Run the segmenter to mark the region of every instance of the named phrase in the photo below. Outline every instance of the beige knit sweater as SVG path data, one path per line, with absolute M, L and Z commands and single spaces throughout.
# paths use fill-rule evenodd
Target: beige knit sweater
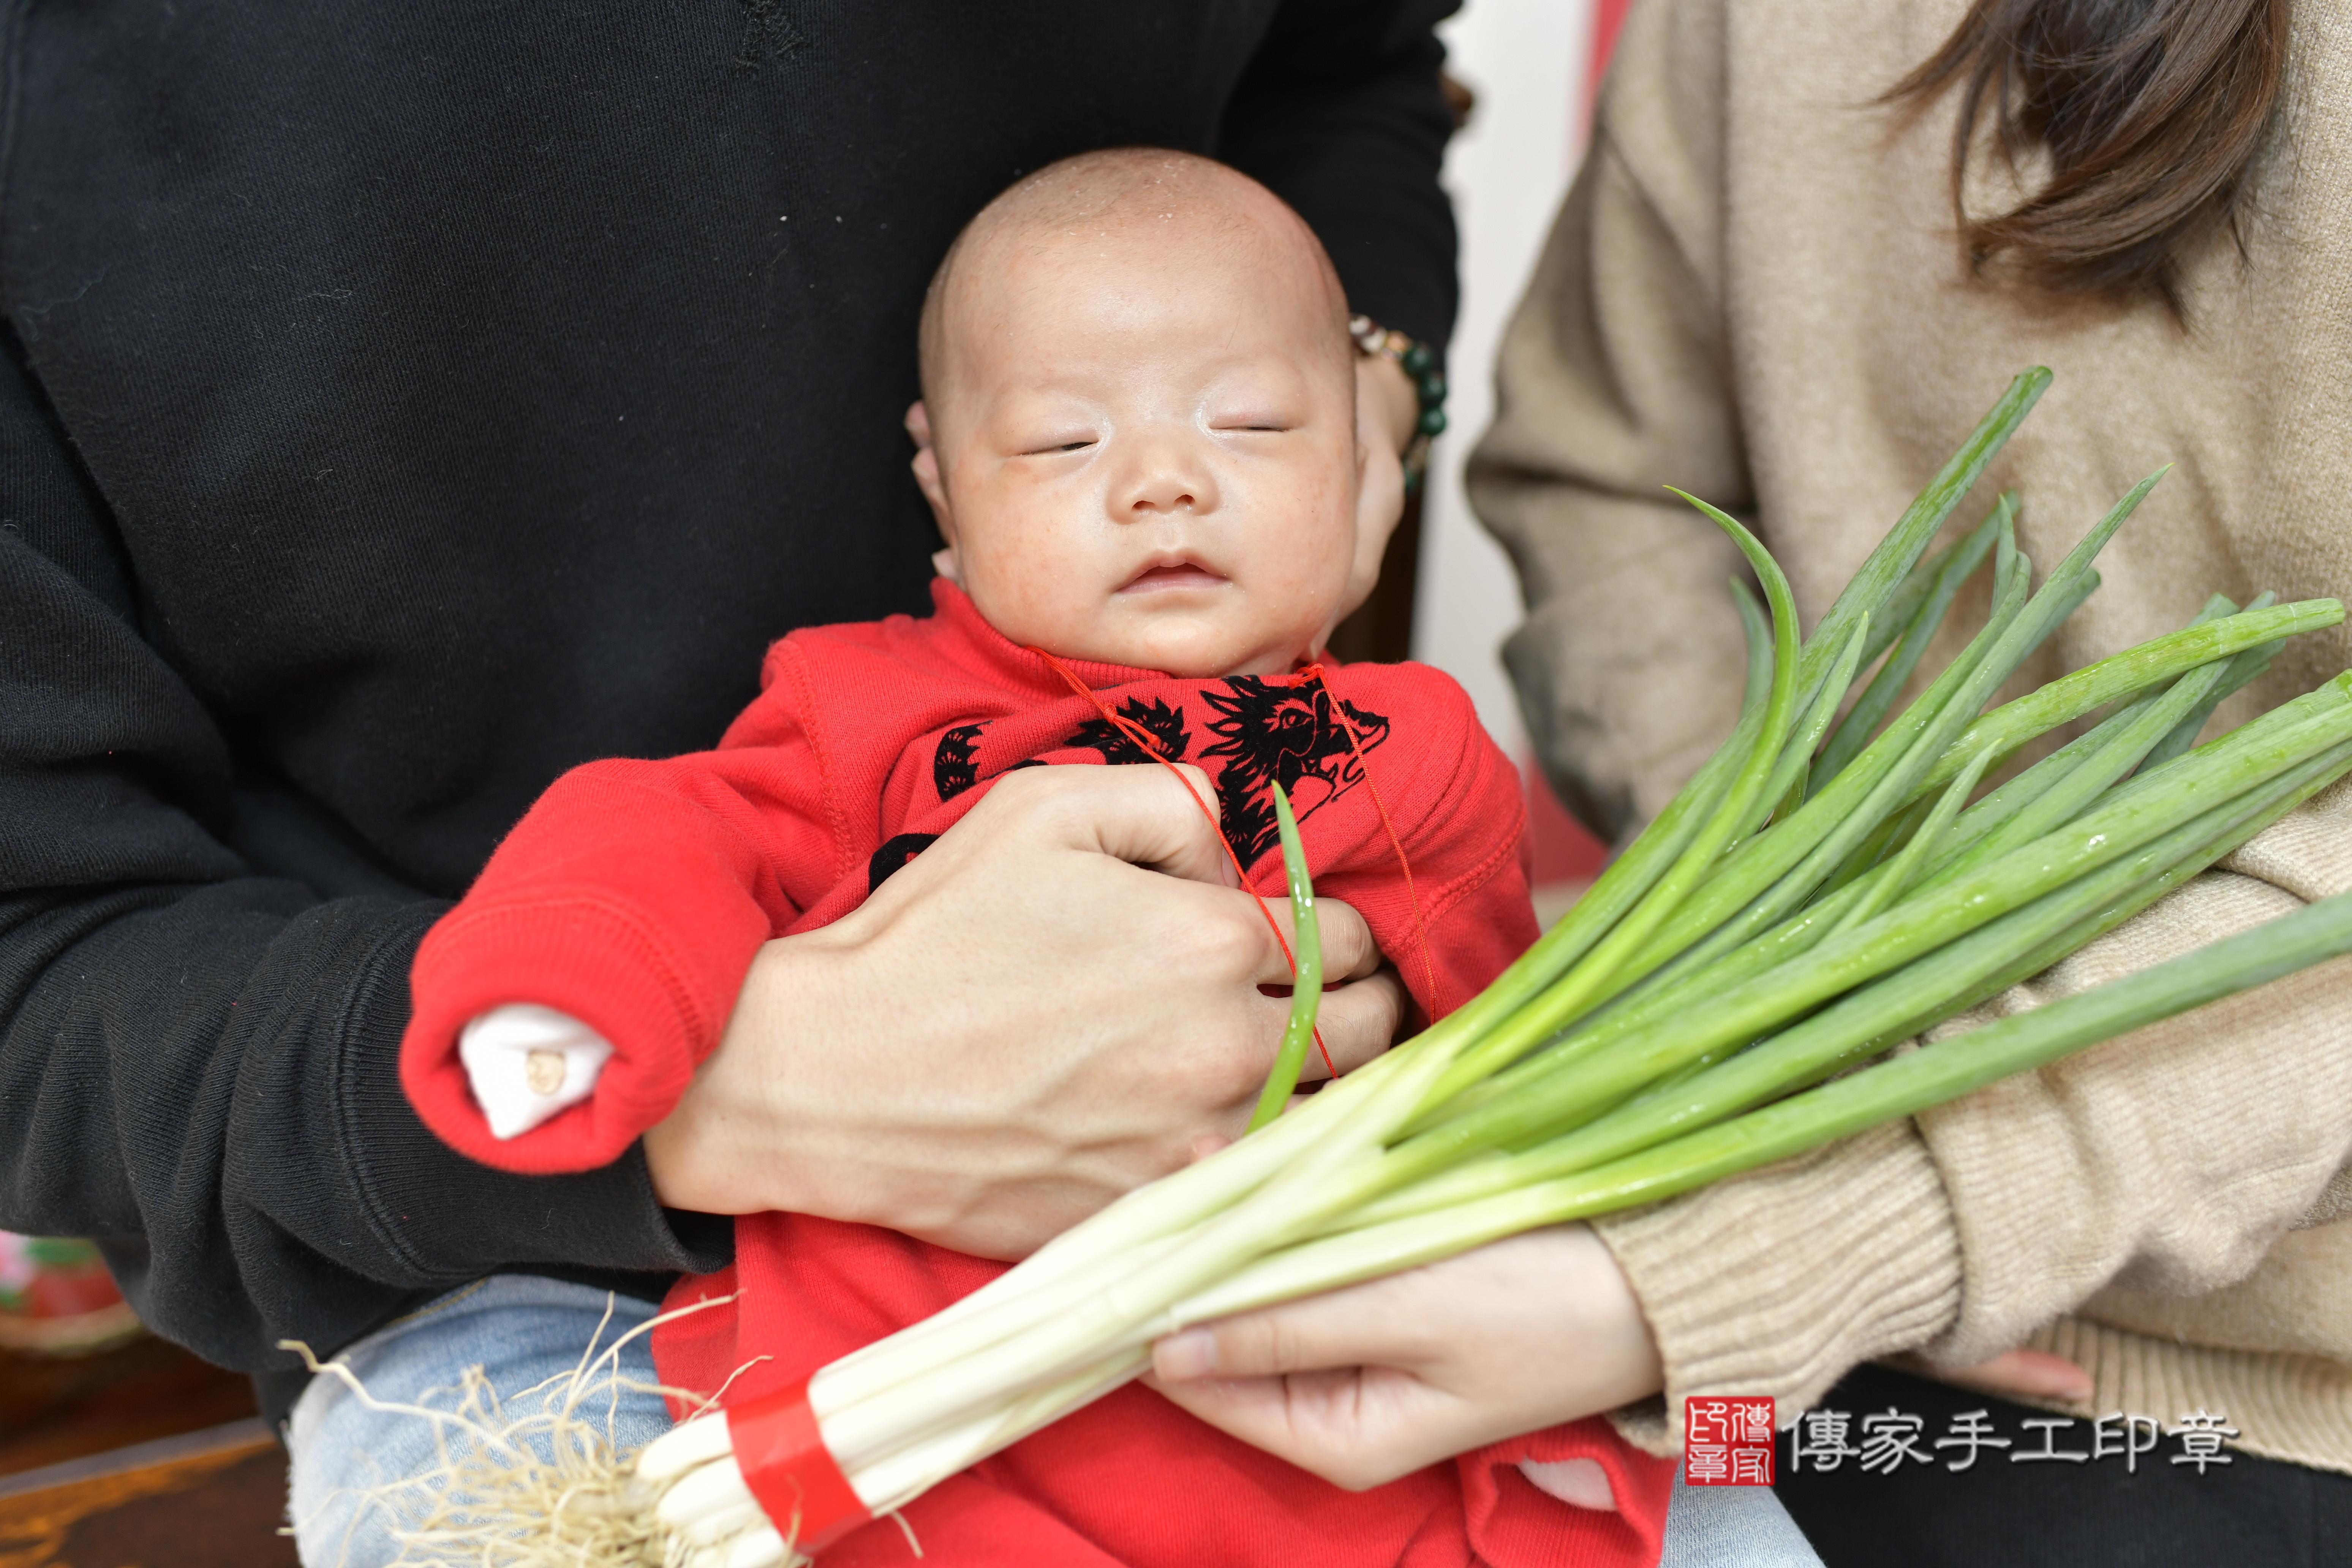
M 1741 683 L 1740 634 L 1723 586 L 1738 560 L 1714 530 L 1657 488 L 1671 481 L 1758 520 L 1811 620 L 2018 370 L 2048 363 L 2056 381 L 1958 520 L 1973 523 L 2000 487 L 2022 491 L 2021 546 L 2046 569 L 2135 481 L 2167 461 L 2177 466 L 2101 557 L 2105 584 L 2020 679 L 2032 683 L 2184 623 L 2210 593 L 2352 597 L 2352 10 L 2299 3 L 2289 91 L 2239 252 L 2224 238 L 2190 258 L 2186 332 L 2160 306 L 2055 302 L 1972 278 L 1960 261 L 1947 184 L 1952 100 L 1908 116 L 1870 103 L 1949 33 L 1964 0 L 1640 0 L 1606 83 L 1594 144 L 1502 352 L 1499 419 L 1473 460 L 1473 500 L 1517 562 L 1531 614 L 1506 653 L 1549 767 L 1590 816 L 1613 832 L 1654 812 L 1729 727 Z M 2096 1379 L 2090 1413 L 2224 1413 L 2252 1452 L 2352 1472 L 2352 961 L 2309 971 L 1815 1156 L 1599 1227 L 1631 1277 L 1662 1344 L 1671 1405 L 1691 1393 L 1774 1394 L 1786 1422 L 1857 1361 L 1910 1350 L 1953 1367 L 2025 1343 L 2073 1356 Z M 2352 784 L 2333 790 L 2162 904 L 1986 1011 L 2026 1007 L 2352 887 Z M 2221 721 L 2231 723 L 2352 663 L 2352 635 L 2342 627 L 2299 639 Z M 1979 177 L 1971 204 L 2000 203 L 2036 174 Z M 1955 635 L 1981 622 L 1982 582 L 1953 616 Z

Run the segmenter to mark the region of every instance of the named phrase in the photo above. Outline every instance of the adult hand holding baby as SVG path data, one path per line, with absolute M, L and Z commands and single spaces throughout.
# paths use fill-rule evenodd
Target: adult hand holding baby
M 1238 1134 L 1268 1068 L 1288 1004 L 1257 988 L 1288 982 L 1288 964 L 1251 897 L 1238 890 L 1213 830 L 1173 774 L 1160 768 L 1024 769 L 1000 781 L 972 812 L 849 916 L 828 927 L 765 944 L 719 1045 L 675 1112 L 645 1141 L 657 1192 L 669 1206 L 728 1214 L 775 1209 L 874 1223 L 982 1257 L 1016 1258 L 1137 1184 L 1184 1164 L 1202 1141 Z M 1354 910 L 1327 899 L 1318 904 L 1329 985 L 1320 1012 L 1323 1038 L 1343 1073 L 1383 1050 L 1399 1026 L 1402 993 Z

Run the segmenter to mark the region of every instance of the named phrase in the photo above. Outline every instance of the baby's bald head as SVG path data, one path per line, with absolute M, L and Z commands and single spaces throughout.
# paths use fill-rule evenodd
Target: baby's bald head
M 1347 332 L 1344 296 L 1323 249 L 1297 216 L 1258 184 L 1206 159 L 1162 151 L 1121 150 L 1065 160 L 1019 183 L 974 218 L 941 264 L 925 304 L 921 341 L 924 399 L 908 411 L 915 474 L 942 530 L 938 567 L 1002 635 L 1058 655 L 1200 677 L 1279 672 L 1315 654 L 1372 581 L 1392 514 L 1363 520 L 1370 448 L 1359 437 L 1356 355 Z
M 1297 312 L 1314 346 L 1332 370 L 1353 380 L 1344 289 L 1318 239 L 1293 210 L 1255 180 L 1205 157 L 1162 149 L 1128 148 L 1088 153 L 1057 162 L 1013 184 L 982 209 L 959 236 L 936 271 L 924 302 L 919 338 L 921 384 L 935 430 L 940 423 L 963 356 L 992 351 L 989 305 L 1006 289 L 1045 289 L 1071 268 L 1131 273 L 1138 291 L 1171 271 L 1230 270 L 1237 285 L 1279 295 L 1282 307 Z

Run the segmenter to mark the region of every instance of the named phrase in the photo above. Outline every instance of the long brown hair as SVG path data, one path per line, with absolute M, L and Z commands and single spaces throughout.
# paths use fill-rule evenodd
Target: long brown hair
M 1950 38 L 1885 95 L 1888 100 L 1923 102 L 1956 80 L 1962 86 L 1952 165 L 1955 206 L 1972 266 L 1995 261 L 2052 291 L 2123 296 L 2155 290 L 2179 311 L 2178 262 L 2187 245 L 2219 226 L 2236 227 L 2252 163 L 2260 149 L 2286 71 L 2289 0 L 1976 0 Z M 1989 104 L 2000 150 L 2009 158 L 2034 141 L 2048 150 L 2052 173 L 2048 184 L 2010 213 L 1972 217 L 1960 201 L 1968 159 Z

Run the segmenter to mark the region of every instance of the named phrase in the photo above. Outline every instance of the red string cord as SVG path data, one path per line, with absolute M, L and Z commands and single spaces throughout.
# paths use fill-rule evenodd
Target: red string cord
M 1077 694 L 1085 698 L 1107 721 L 1178 779 L 1203 815 L 1234 869 L 1239 885 L 1255 895 L 1256 890 L 1223 831 L 1217 813 L 1202 796 L 1191 779 L 1160 752 L 1153 738 L 1135 721 L 1113 710 L 1058 658 L 1040 648 L 1028 649 L 1038 656 Z M 1290 943 L 1261 897 L 1254 899 L 1296 977 L 1297 963 Z M 1318 1026 L 1314 1033 L 1315 1043 L 1333 1079 L 1339 1075 Z
M 1321 687 L 1329 703 L 1331 715 L 1347 737 L 1359 768 L 1402 871 L 1413 919 L 1415 938 L 1431 1001 L 1432 1019 L 1446 1011 L 1440 994 L 1426 934 L 1425 922 L 1408 858 L 1370 767 L 1358 731 L 1347 717 L 1343 703 L 1328 683 L 1323 665 L 1318 661 L 1300 671 L 1295 679 L 1301 683 L 1310 679 Z

